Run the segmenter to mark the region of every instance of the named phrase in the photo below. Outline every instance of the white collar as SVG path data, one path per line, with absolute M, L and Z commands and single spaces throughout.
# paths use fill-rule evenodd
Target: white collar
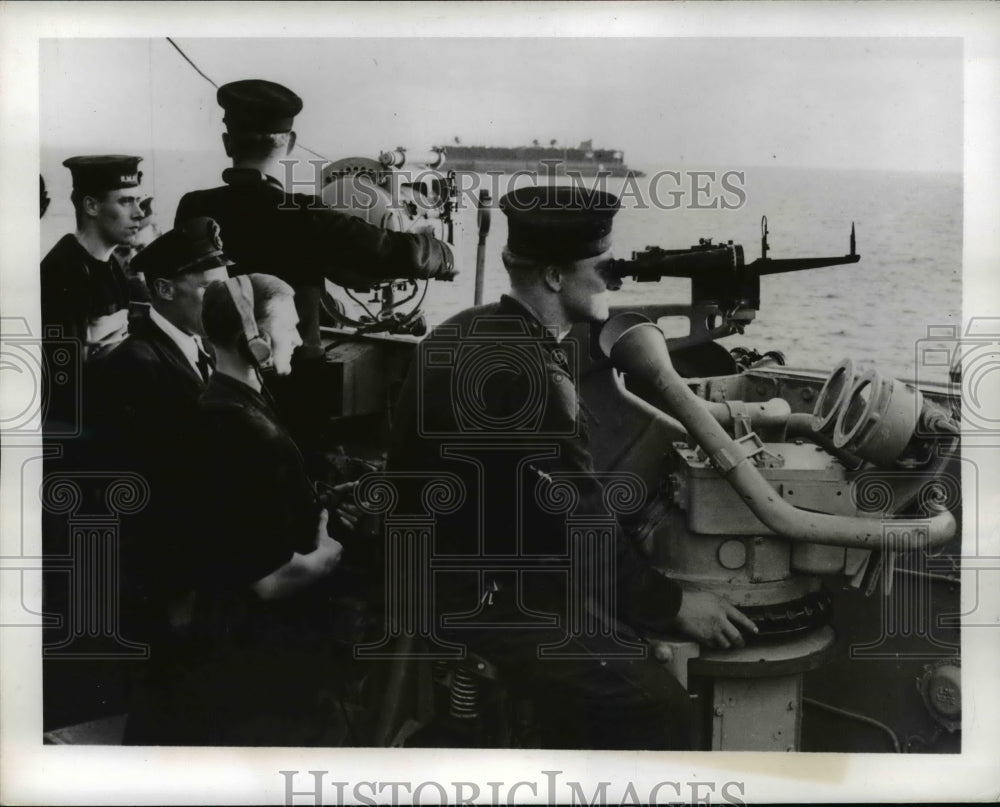
M 150 304 L 150 320 L 161 330 L 177 345 L 194 369 L 198 371 L 198 361 L 199 353 L 203 352 L 200 338 L 182 331 L 160 314 L 154 307 Z

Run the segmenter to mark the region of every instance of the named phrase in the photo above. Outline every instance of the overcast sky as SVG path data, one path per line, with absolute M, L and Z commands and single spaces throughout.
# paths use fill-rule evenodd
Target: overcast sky
M 303 97 L 306 107 L 296 123 L 300 141 L 328 157 L 375 155 L 380 148 L 402 145 L 419 150 L 460 137 L 463 143 L 518 145 L 536 139 L 570 145 L 592 138 L 595 146 L 624 149 L 629 163 L 642 167 L 688 164 L 751 166 L 766 165 L 961 171 L 962 165 L 962 51 L 957 39 L 542 39 L 178 39 L 178 44 L 217 84 L 253 76 L 285 83 Z M 41 51 L 41 144 L 58 149 L 149 153 L 157 148 L 217 150 L 222 118 L 212 89 L 165 40 L 64 40 L 43 40 Z

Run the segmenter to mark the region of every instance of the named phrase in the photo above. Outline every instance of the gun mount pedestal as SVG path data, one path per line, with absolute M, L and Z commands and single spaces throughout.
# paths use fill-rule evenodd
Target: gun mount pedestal
M 730 751 L 801 751 L 803 675 L 825 664 L 835 652 L 836 634 L 831 626 L 822 627 L 793 637 L 754 641 L 746 647 L 719 651 L 702 648 L 694 641 L 677 638 L 651 640 L 653 653 L 691 694 L 696 704 L 695 750 Z
M 825 626 L 813 632 L 790 639 L 750 645 L 744 648 L 724 651 L 705 651 L 688 663 L 689 691 L 699 694 L 702 705 L 703 750 L 740 751 L 800 751 L 803 674 L 822 665 L 829 659 L 835 645 L 835 633 L 831 627 Z
M 919 390 L 869 371 L 857 378 L 846 360 L 824 381 L 788 371 L 750 371 L 722 377 L 682 378 L 673 366 L 663 331 L 633 311 L 608 320 L 596 341 L 609 363 L 594 359 L 583 375 L 582 390 L 590 420 L 594 462 L 601 471 L 630 471 L 641 476 L 650 494 L 641 524 L 630 525 L 633 539 L 653 566 L 683 586 L 710 591 L 740 608 L 760 630 L 743 649 L 697 652 L 690 642 L 670 645 L 673 673 L 698 700 L 703 716 L 697 746 L 713 750 L 796 750 L 801 747 L 803 675 L 834 659 L 835 632 L 829 625 L 833 593 L 851 586 L 871 595 L 880 585 L 888 593 L 897 555 L 938 550 L 958 534 L 953 503 L 934 491 L 954 452 L 956 426 L 949 412 Z M 843 710 L 838 713 L 878 727 L 877 722 Z M 889 491 L 883 501 L 872 493 L 882 489 Z

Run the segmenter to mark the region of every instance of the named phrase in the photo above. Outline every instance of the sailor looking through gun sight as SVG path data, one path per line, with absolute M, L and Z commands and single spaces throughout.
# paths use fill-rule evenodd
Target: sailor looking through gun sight
M 569 596 L 595 599 L 594 582 L 608 574 L 608 568 L 592 568 L 583 592 L 568 592 L 559 575 L 533 568 L 539 558 L 567 556 L 567 516 L 544 508 L 532 491 L 558 477 L 572 477 L 579 498 L 575 514 L 610 515 L 588 445 L 588 420 L 576 389 L 567 335 L 574 324 L 607 320 L 612 220 L 619 207 L 615 195 L 573 187 L 543 186 L 518 189 L 501 198 L 500 207 L 508 219 L 508 242 L 502 254 L 511 289 L 498 303 L 468 309 L 442 322 L 423 343 L 397 403 L 389 457 L 389 471 L 459 474 L 470 491 L 480 490 L 483 498 L 454 519 L 437 525 L 436 552 L 471 557 L 485 549 L 482 572 L 440 574 L 437 614 L 470 614 L 482 603 L 490 607 L 489 626 L 438 621 L 438 635 L 491 658 L 520 691 L 529 693 L 544 712 L 545 745 L 558 748 L 687 748 L 690 743 L 690 700 L 676 679 L 652 658 L 623 658 L 607 611 L 590 614 L 607 628 L 583 639 L 567 635 Z M 612 613 L 638 631 L 681 632 L 709 646 L 742 645 L 742 631 L 756 632 L 752 622 L 731 604 L 709 592 L 685 591 L 649 566 L 619 529 L 615 533 Z M 489 568 L 492 554 L 519 553 L 526 569 L 506 573 Z M 572 659 L 544 659 L 538 649 L 545 644 L 571 650 Z M 559 616 L 554 627 L 532 622 L 531 613 Z

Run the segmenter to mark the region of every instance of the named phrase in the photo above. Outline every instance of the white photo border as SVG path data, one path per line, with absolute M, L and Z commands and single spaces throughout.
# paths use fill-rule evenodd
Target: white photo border
M 40 233 L 34 206 L 38 159 L 39 39 L 51 37 L 228 37 L 661 36 L 665 37 L 836 36 L 960 37 L 965 44 L 964 318 L 998 316 L 1000 240 L 1000 5 L 982 2 L 632 4 L 628 3 L 366 4 L 287 3 L 6 3 L 0 7 L 0 271 L 3 317 L 24 317 L 33 333 L 39 333 L 37 272 Z M 772 754 L 477 751 L 465 750 L 145 748 L 46 746 L 41 745 L 40 631 L 10 628 L 0 631 L 0 790 L 0 802 L 14 804 L 285 803 L 283 770 L 326 770 L 330 781 L 477 781 L 488 795 L 487 781 L 538 782 L 537 798 L 522 788 L 525 800 L 545 802 L 545 771 L 560 771 L 559 781 L 577 780 L 591 794 L 599 781 L 610 781 L 609 798 L 620 799 L 627 781 L 642 795 L 655 782 L 743 782 L 745 802 L 995 800 L 1000 792 L 1000 767 L 997 763 L 1000 717 L 1000 631 L 967 632 L 963 639 L 965 706 L 962 754 L 920 756 L 805 754 L 782 757 Z M 16 451 L 4 443 L 1 503 L 3 555 L 16 554 L 22 520 Z M 963 610 L 1000 618 L 999 591 L 975 586 L 968 571 L 963 582 Z M 1000 526 L 995 498 L 980 515 L 981 534 L 998 541 Z M 1000 491 L 995 465 L 981 470 L 981 489 Z M 16 607 L 17 586 L 6 586 L 0 593 L 4 611 Z M 38 514 L 25 512 L 26 529 L 37 528 Z

